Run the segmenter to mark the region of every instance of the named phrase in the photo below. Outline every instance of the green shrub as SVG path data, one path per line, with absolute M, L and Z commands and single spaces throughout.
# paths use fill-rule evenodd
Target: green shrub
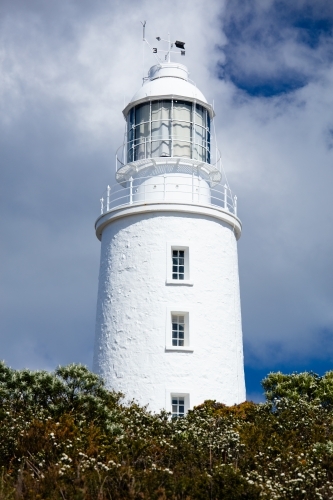
M 0 478 L 0 500 L 35 499 L 86 499 L 90 500 L 163 499 L 185 500 L 198 499 L 284 499 L 333 499 L 333 418 L 331 392 L 332 371 L 321 377 L 312 373 L 286 375 L 270 374 L 263 382 L 268 401 L 262 405 L 248 402 L 229 407 L 215 401 L 207 401 L 192 410 L 183 418 L 173 419 L 165 412 L 155 415 L 134 403 L 128 406 L 122 405 L 122 395 L 107 390 L 99 378 L 80 365 L 61 366 L 52 373 L 41 371 L 13 370 L 1 363 L 0 368 L 0 464 L 2 471 Z

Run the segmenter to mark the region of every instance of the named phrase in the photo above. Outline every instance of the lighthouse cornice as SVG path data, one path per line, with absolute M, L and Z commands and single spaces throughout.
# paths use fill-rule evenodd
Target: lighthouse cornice
M 158 202 L 154 201 L 150 202 L 138 203 L 121 207 L 117 207 L 100 216 L 95 223 L 96 236 L 100 241 L 102 238 L 102 234 L 105 227 L 119 219 L 136 215 L 141 215 L 154 213 L 160 215 L 164 213 L 175 215 L 182 215 L 187 214 L 191 216 L 198 216 L 215 219 L 226 223 L 233 231 L 237 240 L 241 237 L 242 225 L 240 219 L 229 211 L 221 208 L 205 205 L 189 203 L 169 202 Z

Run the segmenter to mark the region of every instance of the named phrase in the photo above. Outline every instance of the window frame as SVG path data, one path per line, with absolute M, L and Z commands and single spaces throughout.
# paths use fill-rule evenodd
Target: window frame
M 167 257 L 166 268 L 166 285 L 187 286 L 193 286 L 193 281 L 189 278 L 191 278 L 190 254 L 190 248 L 188 243 L 182 242 L 167 242 L 167 246 L 166 253 Z M 184 279 L 173 279 L 173 250 L 184 251 Z
M 171 318 L 172 328 L 171 332 L 172 334 L 171 341 L 173 347 L 184 347 L 188 345 L 188 332 L 186 332 L 187 322 L 188 324 L 188 319 L 186 315 L 176 313 L 172 313 Z
M 190 394 L 187 392 L 183 392 L 173 391 L 169 393 L 169 409 L 171 414 L 171 418 L 181 418 L 186 415 L 190 408 Z M 184 415 L 175 415 L 174 417 L 172 409 L 173 405 L 172 400 L 173 402 L 173 398 L 184 398 Z
M 181 281 L 185 281 L 186 278 L 185 278 L 188 274 L 188 256 L 185 249 L 173 248 L 171 250 L 172 268 L 171 275 L 173 280 Z M 182 258 L 183 260 L 183 264 L 179 263 Z M 176 260 L 176 265 L 174 261 L 174 260 Z M 182 273 L 181 269 L 183 269 Z M 177 276 L 179 277 L 175 277 L 175 275 Z M 180 277 L 183 276 L 182 278 Z
M 193 348 L 191 345 L 192 332 L 191 331 L 190 318 L 191 314 L 189 308 L 185 307 L 181 308 L 177 307 L 167 307 L 166 318 L 165 352 L 171 351 L 188 352 L 193 352 Z M 173 316 L 184 316 L 184 346 L 173 345 L 173 335 L 172 320 Z

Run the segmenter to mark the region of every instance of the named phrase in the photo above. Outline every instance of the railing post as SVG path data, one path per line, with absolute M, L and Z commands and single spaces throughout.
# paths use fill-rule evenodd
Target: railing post
M 234 199 L 234 215 L 238 216 L 237 215 L 237 197 L 235 194 Z
M 107 199 L 106 210 L 109 211 L 110 201 L 110 193 L 111 189 L 109 185 L 107 187 Z
M 166 176 L 164 173 L 164 201 L 166 198 Z
M 130 204 L 134 203 L 133 202 L 133 179 L 131 175 L 130 180 Z
M 104 200 L 103 198 L 100 199 L 101 207 L 101 215 L 103 215 L 103 210 L 104 206 L 103 208 Z
M 224 188 L 224 209 L 227 210 L 228 210 L 227 195 L 227 186 L 225 183 Z
M 192 171 L 192 204 L 194 201 L 194 171 Z

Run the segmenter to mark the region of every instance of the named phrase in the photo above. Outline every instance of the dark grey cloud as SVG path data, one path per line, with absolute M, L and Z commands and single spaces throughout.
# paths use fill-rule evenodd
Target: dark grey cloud
M 92 352 L 97 282 L 99 247 L 93 231 L 93 214 L 98 213 L 98 196 L 101 189 L 97 176 L 92 175 L 92 165 L 97 166 L 96 170 L 103 179 L 103 169 L 107 169 L 108 158 L 105 150 L 89 151 L 82 145 L 81 140 L 66 120 L 66 108 L 52 104 L 36 102 L 26 106 L 25 112 L 10 126 L 2 126 L 0 141 L 2 162 L 0 210 L 4 215 L 1 221 L 2 242 L 1 247 L 2 260 L 5 264 L 1 273 L 1 332 L 2 342 L 1 357 L 17 366 L 52 367 L 61 362 L 81 361 L 90 364 Z

